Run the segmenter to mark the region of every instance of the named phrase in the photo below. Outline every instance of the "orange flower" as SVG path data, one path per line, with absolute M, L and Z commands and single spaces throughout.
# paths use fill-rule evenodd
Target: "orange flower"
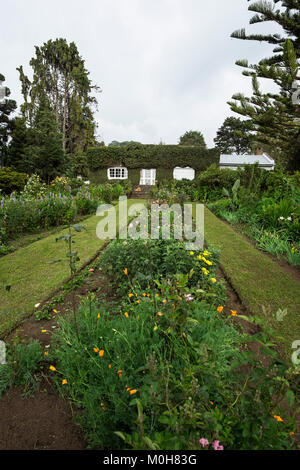
M 231 310 L 232 316 L 237 316 L 237 311 L 233 310 Z
M 126 276 L 128 273 L 128 271 L 126 267 L 123 271 Z
M 290 433 L 290 435 L 294 435 L 295 434 L 292 430 Z
M 110 369 L 112 367 L 110 363 L 108 366 Z
M 129 316 L 128 312 L 125 312 L 124 314 L 127 319 Z
M 122 370 L 118 370 L 117 373 L 119 376 L 120 379 L 122 376 Z
M 161 301 L 163 302 L 161 303 L 166 303 L 166 299 L 165 299 Z
M 97 316 L 99 320 L 100 317 L 100 313 L 99 312 Z
M 54 371 L 57 369 L 55 367 L 51 365 L 49 368 L 50 370 Z
M 217 309 L 217 311 L 221 313 L 222 312 L 224 307 L 222 306 L 218 306 Z
M 68 383 L 66 379 L 63 379 L 62 381 L 62 385 L 64 385 Z
M 211 401 L 208 402 L 212 405 L 215 404 Z
M 44 354 L 46 357 L 48 355 L 48 351 L 45 351 Z
M 107 408 L 104 403 L 101 403 L 101 407 L 104 412 Z
M 127 386 L 126 391 L 130 391 L 131 390 L 129 386 L 128 388 Z
M 283 420 L 280 416 L 276 415 L 272 416 L 279 422 L 283 422 Z
M 134 390 L 130 390 L 129 394 L 130 392 L 130 396 L 131 395 L 135 394 L 137 391 L 136 389 L 132 389 Z
M 159 313 L 158 311 L 157 316 L 163 316 L 163 315 L 160 311 Z
M 101 358 L 104 354 L 104 350 L 100 350 L 99 353 L 99 355 Z
M 95 347 L 94 350 L 95 353 L 98 353 L 99 351 L 99 349 Z

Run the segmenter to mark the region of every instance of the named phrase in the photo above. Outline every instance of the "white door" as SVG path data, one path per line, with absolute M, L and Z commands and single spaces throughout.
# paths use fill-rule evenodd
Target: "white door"
M 140 185 L 155 185 L 156 171 L 156 169 L 142 169 L 140 173 Z

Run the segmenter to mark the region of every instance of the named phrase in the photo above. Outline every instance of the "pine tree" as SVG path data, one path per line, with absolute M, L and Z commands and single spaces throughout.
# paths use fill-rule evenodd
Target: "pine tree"
M 240 60 L 235 63 L 244 68 L 243 75 L 252 77 L 253 96 L 249 98 L 240 93 L 235 94 L 231 99 L 235 100 L 228 103 L 233 111 L 251 119 L 256 134 L 255 139 L 258 144 L 267 146 L 277 161 L 287 168 L 293 170 L 300 168 L 300 128 L 298 120 L 300 109 L 293 98 L 300 83 L 298 73 L 298 62 L 300 55 L 300 1 L 294 0 L 287 1 L 279 0 L 273 0 L 273 2 L 262 1 L 251 4 L 248 9 L 257 13 L 250 21 L 251 24 L 270 21 L 274 21 L 283 27 L 286 36 L 274 35 L 246 35 L 244 30 L 234 32 L 231 36 L 241 39 L 263 41 L 276 45 L 273 56 L 262 60 L 256 65 L 249 65 L 247 60 Z M 261 93 L 258 78 L 268 78 L 278 85 L 279 93 Z M 275 5 L 281 1 L 281 10 L 275 10 Z

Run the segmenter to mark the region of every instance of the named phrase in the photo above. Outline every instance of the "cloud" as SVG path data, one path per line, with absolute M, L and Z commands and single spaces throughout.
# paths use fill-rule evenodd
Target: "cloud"
M 225 118 L 232 114 L 226 102 L 238 91 L 249 94 L 251 90 L 250 79 L 242 76 L 240 67 L 235 66 L 236 59 L 247 58 L 254 63 L 271 53 L 271 46 L 250 41 L 242 41 L 230 38 L 232 32 L 243 27 L 252 32 L 259 31 L 262 25 L 247 25 L 252 14 L 247 11 L 249 2 L 212 0 L 208 2 L 193 0 L 88 0 L 84 2 L 77 0 L 54 0 L 50 3 L 33 0 L 11 0 L 2 6 L 5 19 L 0 42 L 1 60 L 1 71 L 6 77 L 6 84 L 19 105 L 23 102 L 16 67 L 22 64 L 26 72 L 30 73 L 29 60 L 34 54 L 34 46 L 59 36 L 75 42 L 81 55 L 85 60 L 92 81 L 101 87 L 102 92 L 99 96 L 99 110 L 96 114 L 100 136 L 107 144 L 113 140 L 137 140 L 147 143 L 158 143 L 162 138 L 163 142 L 176 144 L 180 136 L 187 130 L 202 130 L 209 146 L 213 146 L 213 138 Z M 269 24 L 270 31 L 278 30 Z

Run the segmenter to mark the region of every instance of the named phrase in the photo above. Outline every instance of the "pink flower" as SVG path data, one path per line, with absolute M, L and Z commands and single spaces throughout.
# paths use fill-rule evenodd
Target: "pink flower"
M 89 269 L 89 272 L 94 272 L 94 269 L 90 268 L 92 269 Z
M 209 445 L 209 441 L 205 438 L 201 438 L 199 441 L 199 442 L 202 446 L 203 448 Z
M 212 444 L 213 449 L 216 450 L 224 450 L 224 447 L 219 445 L 219 441 L 217 440 L 215 440 Z
M 194 297 L 191 296 L 191 294 L 184 294 L 187 301 L 191 301 L 194 300 Z

